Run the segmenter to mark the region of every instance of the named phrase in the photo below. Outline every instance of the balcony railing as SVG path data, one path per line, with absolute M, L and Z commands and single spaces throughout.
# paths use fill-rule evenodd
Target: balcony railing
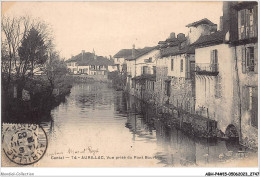
M 196 63 L 195 66 L 195 72 L 200 75 L 210 75 L 214 76 L 218 75 L 218 63 Z

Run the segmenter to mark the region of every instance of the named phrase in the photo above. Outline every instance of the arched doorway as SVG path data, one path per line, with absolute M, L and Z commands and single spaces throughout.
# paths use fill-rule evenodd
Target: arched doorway
M 231 138 L 239 138 L 239 135 L 237 130 L 235 126 L 231 124 L 226 128 L 226 129 L 225 133 L 226 137 Z

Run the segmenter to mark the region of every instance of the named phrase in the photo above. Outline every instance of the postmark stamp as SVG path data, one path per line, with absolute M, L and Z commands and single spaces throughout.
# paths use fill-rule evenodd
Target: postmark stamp
M 41 126 L 34 124 L 5 124 L 4 126 L 3 124 L 2 135 L 2 147 L 4 152 L 10 161 L 20 165 L 29 165 L 38 162 L 44 155 L 47 149 L 48 143 L 47 135 L 46 134 L 44 130 Z

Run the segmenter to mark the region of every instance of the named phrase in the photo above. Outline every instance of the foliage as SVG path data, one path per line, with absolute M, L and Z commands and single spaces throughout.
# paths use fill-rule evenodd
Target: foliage
M 11 120 L 12 114 L 15 120 L 19 114 L 27 119 L 28 114 L 32 115 L 32 119 L 39 114 L 43 113 L 45 109 L 50 110 L 53 105 L 59 102 L 63 94 L 67 94 L 70 90 L 70 86 L 64 82 L 64 78 L 67 72 L 66 64 L 60 58 L 57 52 L 55 52 L 51 30 L 45 22 L 27 17 L 13 17 L 3 16 L 1 24 L 2 30 L 1 52 L 2 96 L 2 117 L 6 118 L 5 121 Z M 30 101 L 24 101 L 22 98 L 23 89 L 29 91 L 30 97 Z M 58 88 L 62 90 L 61 94 L 53 96 L 53 88 Z
M 18 51 L 20 58 L 20 62 L 23 62 L 25 66 L 24 67 L 22 72 L 25 74 L 29 68 L 30 68 L 32 76 L 35 67 L 39 67 L 39 65 L 43 65 L 47 60 L 48 56 L 47 55 L 47 48 L 44 43 L 43 39 L 41 35 L 36 29 L 32 28 L 29 32 L 27 36 L 23 39 L 21 45 L 18 50 Z
M 55 52 L 50 54 L 50 60 L 47 62 L 46 67 L 46 71 L 47 79 L 48 79 L 50 84 L 52 88 L 53 89 L 58 86 L 59 86 L 61 82 L 64 82 L 66 74 L 68 73 L 68 70 L 66 64 L 63 60 L 61 60 L 57 52 Z

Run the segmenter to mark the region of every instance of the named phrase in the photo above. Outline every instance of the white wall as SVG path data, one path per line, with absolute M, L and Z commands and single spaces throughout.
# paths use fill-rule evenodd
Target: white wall
M 204 116 L 207 116 L 207 110 L 208 108 L 209 118 L 218 121 L 219 128 L 225 133 L 225 129 L 232 121 L 233 116 L 232 113 L 233 99 L 232 101 L 233 94 L 233 90 L 234 60 L 234 49 L 230 48 L 228 44 L 221 44 L 219 45 L 212 46 L 201 48 L 195 49 L 195 59 L 196 63 L 210 63 L 211 54 L 211 50 L 217 50 L 218 54 L 219 72 L 218 76 L 200 75 L 196 74 L 196 105 L 195 109 L 199 111 L 199 107 L 204 107 Z M 221 87 L 220 92 L 221 97 L 215 97 L 215 89 L 217 76 L 221 78 Z
M 187 72 L 189 69 L 189 65 L 188 67 L 189 61 L 195 61 L 194 55 L 190 55 L 182 54 L 181 55 L 171 56 L 167 57 L 168 72 L 168 76 L 181 77 L 187 77 Z M 172 71 L 171 67 L 171 61 L 173 58 L 174 66 Z M 181 60 L 183 60 L 183 70 L 181 73 Z
M 77 71 L 81 72 L 80 71 L 80 69 L 87 69 L 87 72 L 84 71 L 84 73 L 89 74 L 89 66 L 78 66 Z
M 122 67 L 124 63 L 126 63 L 125 59 L 123 58 L 115 58 L 114 60 L 114 64 L 119 65 L 119 71 L 122 72 L 122 68 L 124 67 Z
M 117 67 L 114 65 L 111 66 L 110 64 L 108 67 L 108 71 L 110 72 L 117 71 Z
M 158 58 L 160 53 L 159 50 L 157 50 L 155 49 L 140 57 L 135 60 L 131 60 L 126 62 L 127 64 L 127 71 L 132 77 L 139 76 L 142 74 L 142 69 L 140 69 L 144 66 L 146 66 L 150 67 L 151 71 L 152 71 L 153 66 L 156 66 L 156 61 Z M 150 58 L 150 57 L 152 58 L 152 62 L 150 63 L 146 63 L 145 60 Z
M 206 35 L 210 34 L 210 29 L 209 25 L 203 24 L 201 25 L 200 25 L 196 27 L 189 27 L 188 37 L 189 39 L 190 44 L 194 43 L 197 39 L 198 40 L 201 35 Z

